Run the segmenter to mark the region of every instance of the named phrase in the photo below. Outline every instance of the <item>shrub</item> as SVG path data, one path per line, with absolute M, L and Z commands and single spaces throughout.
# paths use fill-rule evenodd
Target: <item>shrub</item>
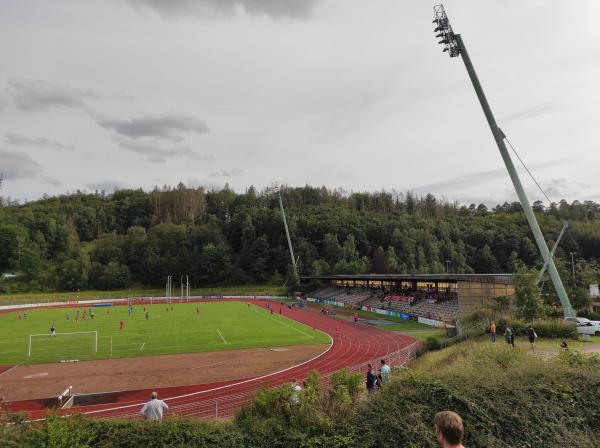
M 467 343 L 450 348 L 443 359 L 444 352 L 436 352 L 426 356 L 436 358 L 436 368 L 426 363 L 427 368 L 405 373 L 394 380 L 385 394 L 378 394 L 360 405 L 353 422 L 355 447 L 413 447 L 438 446 L 431 422 L 436 412 L 449 409 L 458 412 L 465 422 L 466 435 L 464 445 L 471 447 L 501 448 L 516 447 L 596 447 L 600 442 L 600 409 L 592 404 L 600 400 L 600 370 L 572 365 L 560 358 L 542 359 L 530 356 L 521 351 Z
M 330 383 L 333 389 L 335 390 L 339 388 L 345 388 L 349 394 L 350 398 L 354 399 L 358 396 L 359 392 L 363 390 L 363 386 L 362 375 L 356 372 L 354 373 L 349 373 L 346 369 L 342 369 L 330 375 Z
M 571 365 L 576 366 L 587 366 L 596 368 L 600 367 L 600 357 L 597 353 L 587 354 L 577 350 L 568 350 L 560 353 L 560 358 L 564 361 Z
M 577 330 L 575 326 L 562 320 L 545 320 L 534 322 L 532 325 L 538 336 L 548 338 L 577 339 L 578 335 Z M 505 332 L 507 326 L 511 327 L 516 335 L 525 335 L 529 324 L 521 320 L 506 320 L 502 319 L 497 322 L 497 331 L 500 335 Z
M 442 345 L 438 339 L 434 336 L 428 336 L 426 340 L 424 346 L 425 351 L 431 351 L 440 350 L 442 347 Z

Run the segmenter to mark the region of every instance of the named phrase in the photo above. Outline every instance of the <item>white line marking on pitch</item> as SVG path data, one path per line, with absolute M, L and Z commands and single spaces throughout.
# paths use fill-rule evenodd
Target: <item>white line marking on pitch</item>
M 296 331 L 308 337 L 312 337 L 312 336 L 301 330 L 290 325 L 267 314 L 266 317 L 271 319 L 276 322 L 291 329 Z
M 141 347 L 140 350 L 140 351 L 143 350 L 144 346 L 145 346 L 145 342 L 144 342 Z
M 227 342 L 222 334 L 218 328 L 217 327 L 217 331 L 221 338 L 225 344 L 228 344 L 228 342 Z

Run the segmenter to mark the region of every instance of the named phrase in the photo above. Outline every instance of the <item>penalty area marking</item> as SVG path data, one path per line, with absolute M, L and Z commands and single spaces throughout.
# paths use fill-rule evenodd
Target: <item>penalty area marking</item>
M 145 342 L 141 345 L 140 350 L 141 351 L 142 351 L 145 345 Z
M 217 327 L 217 331 L 222 340 L 225 344 L 229 344 L 228 343 L 218 328 Z

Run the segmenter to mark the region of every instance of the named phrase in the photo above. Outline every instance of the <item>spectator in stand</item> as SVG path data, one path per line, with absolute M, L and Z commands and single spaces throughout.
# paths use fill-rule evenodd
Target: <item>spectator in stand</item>
M 493 321 L 490 326 L 490 334 L 492 342 L 495 343 L 496 341 L 496 325 Z
M 442 448 L 464 448 L 462 443 L 464 432 L 464 427 L 461 417 L 457 414 L 451 411 L 443 411 L 437 413 L 434 418 L 434 424 L 437 438 Z
M 164 401 L 157 399 L 157 392 L 152 392 L 151 396 L 151 400 L 146 403 L 141 410 L 140 413 L 146 420 L 151 421 L 162 421 L 163 415 L 164 410 L 168 409 L 167 405 Z
M 366 386 L 368 394 L 370 394 L 374 393 L 375 389 L 376 381 L 376 377 L 374 369 L 373 369 L 371 364 L 368 364 L 366 379 Z

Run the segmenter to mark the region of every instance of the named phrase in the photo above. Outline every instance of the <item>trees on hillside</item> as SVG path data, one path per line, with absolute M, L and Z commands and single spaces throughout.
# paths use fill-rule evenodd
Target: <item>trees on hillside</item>
M 228 188 L 210 191 L 180 185 L 175 188 L 156 188 L 148 193 L 141 190 L 120 190 L 111 195 L 81 193 L 47 198 L 22 205 L 4 202 L 0 210 L 0 270 L 21 272 L 23 287 L 73 289 L 90 287 L 109 288 L 135 283 L 162 286 L 167 275 L 189 274 L 193 286 L 226 282 L 260 282 L 287 277 L 290 263 L 286 239 L 277 199 L 267 192 L 258 192 L 253 187 L 241 195 Z M 282 190 L 294 250 L 300 259 L 300 276 L 340 273 L 431 273 L 514 272 L 519 263 L 540 268 L 541 262 L 536 246 L 518 203 L 498 205 L 490 211 L 483 205 L 462 206 L 442 201 L 430 195 L 422 197 L 394 192 L 352 193 L 308 186 Z M 537 204 L 536 209 L 542 228 L 550 243 L 560 233 L 562 218 L 572 222 L 556 254 L 557 264 L 569 274 L 571 268 L 565 264 L 570 252 L 577 253 L 576 278 L 572 290 L 578 304 L 586 307 L 585 282 L 598 278 L 600 254 L 600 206 L 592 202 L 561 202 L 547 207 Z M 545 285 L 543 298 L 552 301 L 552 292 Z

